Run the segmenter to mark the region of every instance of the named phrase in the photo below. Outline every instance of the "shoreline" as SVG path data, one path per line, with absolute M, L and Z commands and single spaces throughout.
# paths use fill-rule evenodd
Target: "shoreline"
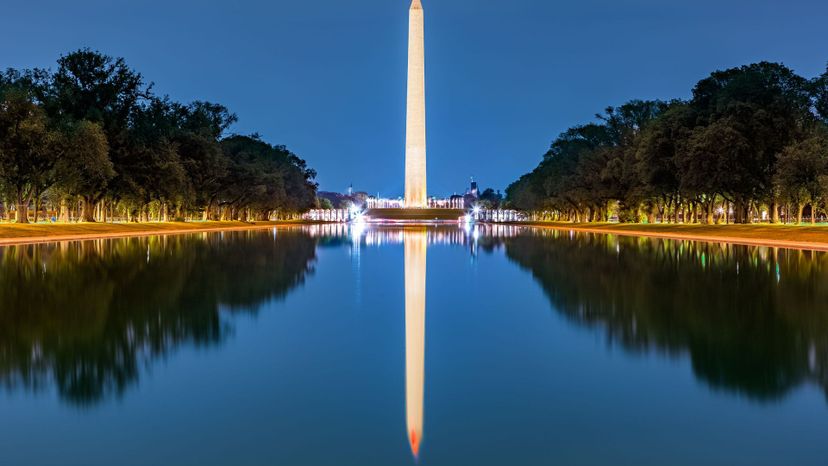
M 567 231 L 573 231 L 598 234 L 612 234 L 623 236 L 717 243 L 723 243 L 748 246 L 820 251 L 828 252 L 828 227 L 807 225 L 796 226 L 788 225 L 755 224 L 741 225 L 723 225 L 645 224 L 581 224 L 549 222 L 515 222 L 506 224 Z M 784 236 L 795 237 L 794 239 L 784 238 Z
M 256 230 L 297 226 L 309 224 L 303 221 L 267 221 L 246 223 L 238 221 L 227 222 L 217 221 L 208 222 L 157 222 L 132 224 L 120 223 L 58 224 L 0 224 L 0 247 L 71 241 L 81 241 L 135 237 L 176 235 L 214 232 Z
M 828 252 L 828 226 L 751 224 L 744 225 L 627 224 L 603 223 L 593 224 L 553 222 L 514 222 L 499 224 L 566 231 L 685 241 L 693 241 Z M 288 221 L 238 222 L 211 221 L 207 222 L 101 223 L 77 224 L 0 224 L 0 247 L 55 242 L 189 234 L 194 233 L 256 230 L 320 224 L 327 222 Z

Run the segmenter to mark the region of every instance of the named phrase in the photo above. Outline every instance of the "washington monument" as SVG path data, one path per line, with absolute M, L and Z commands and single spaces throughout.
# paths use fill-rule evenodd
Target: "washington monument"
M 407 96 L 405 174 L 405 208 L 427 208 L 426 157 L 425 93 L 424 52 L 424 14 L 422 5 L 420 0 L 413 0 L 410 8 L 409 17 L 408 81 Z

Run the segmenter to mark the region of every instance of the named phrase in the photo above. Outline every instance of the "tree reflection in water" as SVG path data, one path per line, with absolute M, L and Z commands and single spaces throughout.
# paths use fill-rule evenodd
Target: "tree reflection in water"
M 264 302 L 285 296 L 313 271 L 317 244 L 339 247 L 352 243 L 369 245 L 403 241 L 403 229 L 373 229 L 349 236 L 347 232 L 308 229 L 300 231 L 253 232 L 136 238 L 0 248 L 0 383 L 11 389 L 43 389 L 54 386 L 63 400 L 76 405 L 91 405 L 123 394 L 152 364 L 184 345 L 204 347 L 221 344 L 232 331 L 232 314 L 257 311 Z M 478 228 L 469 231 L 449 227 L 428 231 L 428 243 L 445 242 L 468 248 L 473 255 L 505 247 L 507 257 L 533 274 L 557 311 L 572 321 L 605 333 L 608 343 L 634 353 L 658 352 L 672 356 L 688 355 L 697 378 L 714 388 L 736 392 L 760 401 L 779 400 L 796 387 L 811 382 L 828 391 L 828 254 L 800 251 L 587 234 L 524 228 Z
M 816 383 L 828 394 L 828 254 L 804 251 L 576 233 L 550 230 L 528 230 L 523 234 L 505 240 L 507 257 L 534 274 L 555 308 L 570 320 L 605 333 L 608 343 L 632 352 L 658 351 L 674 356 L 688 353 L 695 375 L 714 388 L 737 392 L 760 401 L 778 400 L 806 381 Z
M 135 238 L 7 247 L 0 250 L 0 380 L 8 388 L 45 389 L 53 383 L 61 398 L 72 404 L 90 405 L 120 394 L 138 381 L 141 371 L 182 345 L 207 346 L 220 344 L 231 331 L 230 323 L 221 313 L 257 312 L 259 305 L 271 299 L 283 297 L 312 273 L 316 240 L 302 232 L 259 232 Z

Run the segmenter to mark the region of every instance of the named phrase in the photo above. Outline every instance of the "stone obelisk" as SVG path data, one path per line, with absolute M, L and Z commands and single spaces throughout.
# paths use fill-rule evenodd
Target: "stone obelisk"
M 409 17 L 408 83 L 407 96 L 405 175 L 405 208 L 428 208 L 427 198 L 426 175 L 426 138 L 425 115 L 425 84 L 424 61 L 424 14 L 422 5 L 420 0 L 413 0 L 410 8 Z

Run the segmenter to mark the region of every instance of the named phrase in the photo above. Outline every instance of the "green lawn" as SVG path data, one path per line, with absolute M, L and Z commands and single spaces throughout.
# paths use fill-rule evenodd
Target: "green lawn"
M 570 229 L 604 231 L 610 233 L 675 235 L 681 237 L 697 237 L 729 239 L 746 239 L 762 241 L 790 241 L 808 243 L 828 243 L 828 224 L 792 226 L 788 225 L 755 224 L 747 225 L 706 225 L 660 224 L 575 223 L 555 222 L 537 222 L 530 225 Z M 23 240 L 30 239 L 35 240 L 52 237 L 92 237 L 96 235 L 161 233 L 176 231 L 203 231 L 240 228 L 250 228 L 308 223 L 303 221 L 261 222 L 227 222 L 211 221 L 206 222 L 124 223 L 110 223 L 30 224 L 0 223 L 0 241 L 18 239 Z
M 60 236 L 126 234 L 138 234 L 156 232 L 162 233 L 172 231 L 197 231 L 223 229 L 297 224 L 302 222 L 240 222 L 230 221 L 226 222 L 211 221 L 207 222 L 178 222 L 118 223 L 59 223 L 49 224 L 45 223 L 31 224 L 0 223 L 0 239 L 11 239 L 38 238 Z
M 568 228 L 598 230 L 610 232 L 671 234 L 729 238 L 738 238 L 758 240 L 774 240 L 819 243 L 828 243 L 828 225 L 824 224 L 810 225 L 782 225 L 774 224 L 721 225 L 673 224 L 628 224 L 606 223 L 588 223 L 538 222 L 535 225 Z

